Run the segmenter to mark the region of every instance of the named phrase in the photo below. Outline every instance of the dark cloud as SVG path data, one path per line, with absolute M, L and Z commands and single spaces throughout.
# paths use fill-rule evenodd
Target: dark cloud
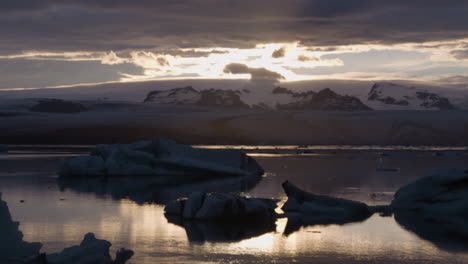
M 273 58 L 281 58 L 285 56 L 286 52 L 286 47 L 282 47 L 278 49 L 273 52 L 272 55 Z
M 319 61 L 320 59 L 316 57 L 307 56 L 303 55 L 299 55 L 297 58 L 298 61 L 306 62 L 307 61 Z
M 126 49 L 148 49 L 156 47 L 169 46 L 188 48 L 225 46 L 226 47 L 251 47 L 258 43 L 300 41 L 306 45 L 315 46 L 368 43 L 383 43 L 390 44 L 408 42 L 421 42 L 464 38 L 468 37 L 466 27 L 468 23 L 468 1 L 452 0 L 355 0 L 204 0 L 131 0 L 1 0 L 0 5 L 0 54 L 9 54 L 15 51 L 30 50 L 113 50 L 117 52 Z
M 156 59 L 158 60 L 157 61 L 160 65 L 161 66 L 170 66 L 169 62 L 164 58 L 160 57 Z
M 437 82 L 442 85 L 454 86 L 455 87 L 468 88 L 468 75 L 454 75 L 446 77 L 440 79 L 435 82 Z
M 450 53 L 457 59 L 460 60 L 464 60 L 468 59 L 468 49 L 464 50 L 455 50 Z
M 239 74 L 250 74 L 251 76 L 251 81 L 255 83 L 258 82 L 277 82 L 285 78 L 280 74 L 276 72 L 270 71 L 264 68 L 253 68 L 246 66 L 248 65 L 237 63 L 232 63 L 227 65 L 226 65 L 224 69 L 224 73 Z
M 116 65 L 106 65 L 102 64 L 98 61 L 48 61 L 38 60 L 16 59 L 0 59 L 0 90 L 6 88 L 31 88 L 51 86 L 71 85 L 81 83 L 93 83 L 113 81 L 119 80 L 122 76 L 119 72 L 138 75 L 143 73 L 143 69 L 132 64 L 127 63 Z

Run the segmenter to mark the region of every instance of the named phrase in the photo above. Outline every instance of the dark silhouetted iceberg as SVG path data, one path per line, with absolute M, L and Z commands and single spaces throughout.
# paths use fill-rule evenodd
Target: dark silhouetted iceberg
M 239 150 L 219 149 L 199 149 L 186 145 L 178 144 L 172 140 L 164 139 L 158 139 L 151 141 L 142 141 L 130 144 L 97 145 L 90 155 L 71 158 L 62 163 L 59 170 L 59 175 L 65 177 L 114 176 L 184 176 L 188 177 L 199 176 L 240 176 L 255 175 L 259 176 L 264 173 L 263 169 L 256 161 Z
M 303 226 L 337 224 L 344 224 L 354 222 L 364 221 L 373 214 L 373 210 L 365 204 L 360 202 L 345 199 L 313 194 L 304 191 L 293 184 L 287 181 L 282 184 L 284 190 L 288 197 L 288 199 L 281 209 L 285 212 L 285 216 L 288 217 L 288 223 L 285 232 L 287 234 L 294 232 Z

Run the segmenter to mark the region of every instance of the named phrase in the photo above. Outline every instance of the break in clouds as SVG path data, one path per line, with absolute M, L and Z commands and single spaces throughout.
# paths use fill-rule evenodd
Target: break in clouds
M 250 69 L 263 69 L 283 77 L 288 81 L 315 78 L 357 78 L 356 76 L 412 78 L 428 80 L 434 76 L 441 78 L 462 75 L 467 71 L 468 19 L 468 2 L 456 0 L 361 0 L 357 1 L 341 0 L 186 0 L 181 1 L 119 0 L 2 0 L 0 6 L 0 67 L 8 70 L 9 74 L 1 73 L 0 77 L 5 81 L 1 88 L 32 87 L 39 82 L 49 86 L 64 84 L 59 81 L 47 83 L 47 79 L 66 79 L 69 74 L 79 75 L 79 68 L 92 67 L 94 72 L 109 71 L 113 74 L 103 74 L 99 81 L 137 80 L 141 79 L 198 77 L 203 78 L 229 78 L 234 77 L 224 71 L 226 65 L 233 63 L 244 64 Z M 21 80 L 15 76 L 20 76 L 27 62 L 37 71 L 27 80 Z M 383 52 L 387 51 L 396 52 L 395 56 L 374 59 L 368 54 L 374 51 Z M 83 83 L 97 81 L 84 75 L 73 82 Z M 405 57 L 409 51 L 419 59 L 408 61 Z M 54 68 L 63 69 L 58 76 L 51 76 Z M 351 56 L 358 55 L 360 59 Z

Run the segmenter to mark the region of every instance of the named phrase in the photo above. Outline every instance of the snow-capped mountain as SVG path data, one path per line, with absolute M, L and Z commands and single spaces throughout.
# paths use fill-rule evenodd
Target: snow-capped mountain
M 182 88 L 178 88 L 161 91 L 154 91 L 149 93 L 144 101 L 144 102 L 149 103 L 147 102 L 162 104 L 193 104 L 205 106 L 217 106 L 240 107 L 248 107 L 240 98 L 241 91 L 211 89 L 199 91 L 189 86 Z
M 194 104 L 198 102 L 201 98 L 200 92 L 194 89 L 190 86 L 186 87 L 160 91 L 153 91 L 148 94 L 144 102 L 153 102 L 161 104 Z
M 383 107 L 389 108 L 409 110 L 452 110 L 456 108 L 452 102 L 447 98 L 438 94 L 438 93 L 428 91 L 427 89 L 417 88 L 413 86 L 410 87 L 388 82 L 382 82 L 380 83 L 375 83 L 368 94 L 367 100 L 369 104 L 378 109 Z
M 289 89 L 282 87 L 278 87 L 271 89 L 256 89 L 228 90 L 218 89 L 196 90 L 190 86 L 179 88 L 150 92 L 145 100 L 146 103 L 168 104 L 192 104 L 206 106 L 218 106 L 265 109 L 274 110 L 311 110 L 334 111 L 356 111 L 379 110 L 443 110 L 466 109 L 468 105 L 468 91 L 432 86 L 409 86 L 388 82 L 369 83 L 370 88 L 354 89 L 339 89 L 331 88 L 308 90 Z
M 270 91 L 262 90 L 251 90 L 247 89 L 241 90 L 231 90 L 211 89 L 198 91 L 189 86 L 182 88 L 178 88 L 167 90 L 150 92 L 144 102 L 146 103 L 169 104 L 191 104 L 205 106 L 217 106 L 266 109 L 287 110 L 312 110 L 335 111 L 367 111 L 372 109 L 364 104 L 357 97 L 340 95 L 327 88 L 318 92 L 310 91 L 302 92 L 298 93 L 283 87 L 277 87 Z
M 337 94 L 330 89 L 326 88 L 316 93 L 311 92 L 307 92 L 305 96 L 301 97 L 301 100 L 281 105 L 277 105 L 277 109 L 282 110 L 310 110 L 333 111 L 367 111 L 372 110 L 371 108 L 361 102 L 361 100 L 355 97 L 345 95 L 345 96 Z

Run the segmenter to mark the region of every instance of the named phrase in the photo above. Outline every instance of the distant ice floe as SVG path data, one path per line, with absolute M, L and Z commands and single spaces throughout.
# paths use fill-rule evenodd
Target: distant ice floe
M 63 177 L 120 176 L 184 176 L 188 177 L 205 176 L 236 176 L 261 175 L 265 172 L 256 161 L 239 150 L 225 149 L 213 150 L 215 149 L 197 149 L 187 145 L 178 144 L 174 141 L 161 138 L 153 141 L 142 141 L 131 144 L 97 145 L 91 153 L 92 155 L 76 157 L 67 160 L 62 163 L 59 170 L 59 175 Z
M 39 252 L 42 246 L 42 243 L 31 243 L 23 241 L 23 234 L 18 228 L 20 223 L 12 221 L 7 203 L 3 201 L 0 192 L 0 264 L 10 264 L 14 263 L 23 264 L 123 264 L 133 256 L 133 251 L 122 248 L 117 251 L 115 259 L 113 261 L 109 253 L 109 250 L 112 244 L 109 241 L 96 239 L 94 234 L 90 233 L 86 234 L 80 245 L 66 248 L 62 252 L 47 255 Z
M 37 112 L 58 113 L 67 113 L 67 114 L 83 112 L 88 110 L 85 106 L 80 103 L 76 102 L 63 100 L 59 99 L 43 99 L 36 102 L 38 103 L 33 106 L 29 109 L 29 110 L 33 112 Z

